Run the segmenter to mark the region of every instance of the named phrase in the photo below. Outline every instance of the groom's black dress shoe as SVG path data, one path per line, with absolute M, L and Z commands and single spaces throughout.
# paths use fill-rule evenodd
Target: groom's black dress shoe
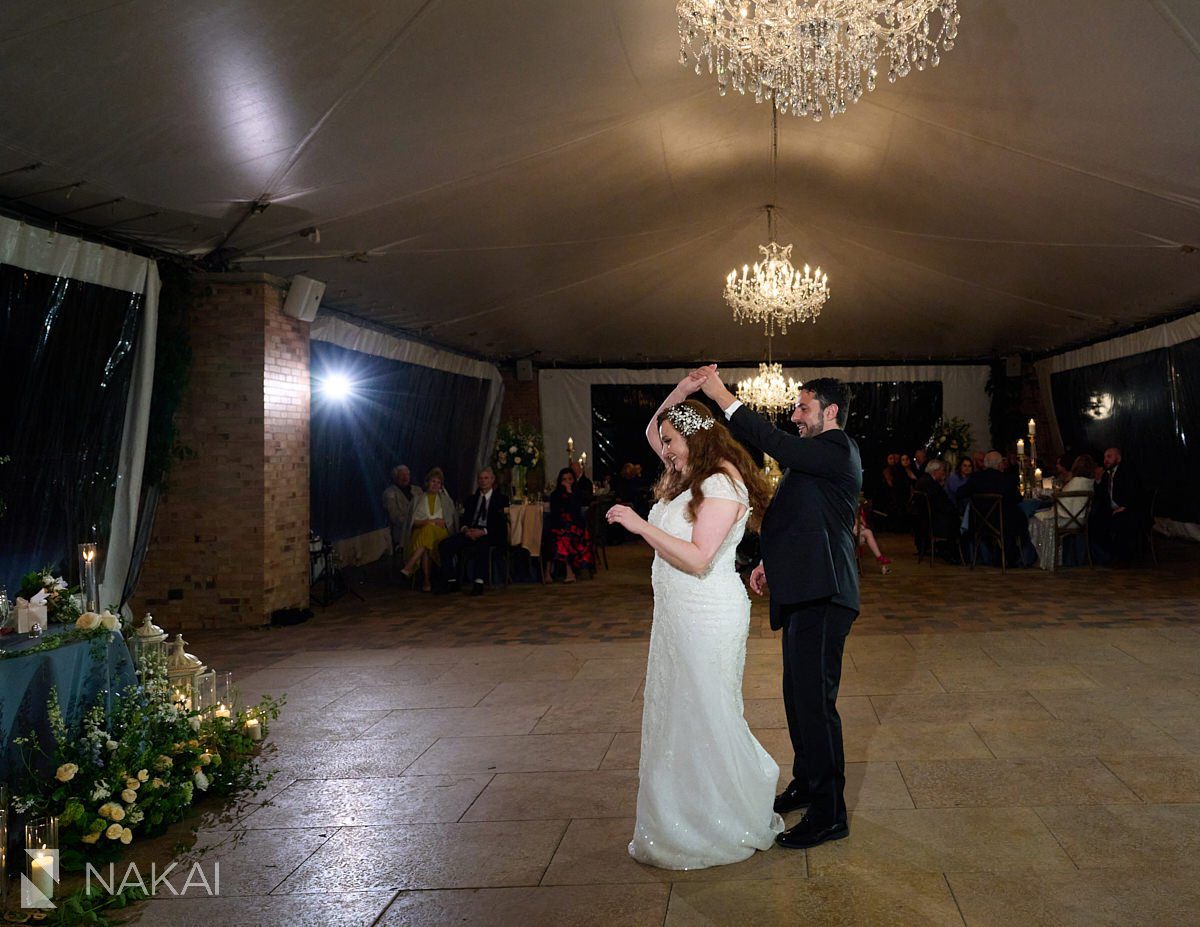
M 777 796 L 774 802 L 773 809 L 775 813 L 784 814 L 809 806 L 812 802 L 806 791 L 799 788 L 793 783 Z
M 774 841 L 781 846 L 790 849 L 807 849 L 826 842 L 846 838 L 849 833 L 848 823 L 844 822 L 827 825 L 814 824 L 807 815 L 796 826 L 777 835 Z

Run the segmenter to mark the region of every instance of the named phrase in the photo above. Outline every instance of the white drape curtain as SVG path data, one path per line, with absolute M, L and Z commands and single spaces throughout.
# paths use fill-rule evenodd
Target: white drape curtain
M 593 460 L 591 390 L 592 385 L 649 384 L 673 385 L 685 376 L 690 368 L 665 368 L 648 370 L 618 369 L 545 369 L 540 372 L 539 388 L 548 473 L 566 464 L 568 438 L 574 438 L 575 455 L 587 451 L 589 461 Z M 893 382 L 938 381 L 943 385 L 943 414 L 947 417 L 960 417 L 970 424 L 976 445 L 983 446 L 989 443 L 988 412 L 989 403 L 985 390 L 988 374 L 987 365 L 896 365 L 851 367 L 789 367 L 784 370 L 785 376 L 804 381 L 821 376 L 832 376 L 847 382 Z M 738 380 L 758 374 L 757 368 L 723 368 L 720 375 L 731 386 Z
M 116 494 L 100 595 L 101 604 L 119 603 L 131 561 L 139 509 L 153 381 L 160 281 L 156 263 L 148 258 L 0 217 L 0 262 L 35 272 L 143 295 L 143 308 L 118 462 Z
M 1058 448 L 1064 446 L 1054 407 L 1052 389 L 1052 376 L 1057 373 L 1173 346 L 1200 337 L 1200 311 L 1172 321 L 1136 332 L 1042 359 L 1035 364 L 1045 411 Z M 1176 521 L 1160 517 L 1155 519 L 1156 526 L 1162 533 L 1200 541 L 1200 524 Z

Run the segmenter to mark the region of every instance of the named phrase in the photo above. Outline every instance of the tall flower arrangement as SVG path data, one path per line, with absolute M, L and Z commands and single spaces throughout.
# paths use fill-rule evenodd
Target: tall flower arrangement
M 493 467 L 499 471 L 519 467 L 529 470 L 537 466 L 542 456 L 542 438 L 540 433 L 525 425 L 521 421 L 502 423 L 499 427 L 493 455 Z
M 928 443 L 929 450 L 933 455 L 949 462 L 951 466 L 955 465 L 960 456 L 970 451 L 972 444 L 971 426 L 961 418 L 953 417 L 948 419 L 942 417 L 935 425 Z

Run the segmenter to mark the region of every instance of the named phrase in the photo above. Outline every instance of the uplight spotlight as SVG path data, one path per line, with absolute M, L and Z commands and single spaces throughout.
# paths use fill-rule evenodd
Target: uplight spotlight
M 339 401 L 349 398 L 354 393 L 354 386 L 351 380 L 343 373 L 332 373 L 323 378 L 321 385 L 321 391 L 328 398 Z

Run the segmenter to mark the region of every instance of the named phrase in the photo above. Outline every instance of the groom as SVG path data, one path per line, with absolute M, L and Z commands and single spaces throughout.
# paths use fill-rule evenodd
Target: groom
M 850 409 L 847 387 L 832 377 L 810 380 L 802 386 L 791 419 L 798 429 L 799 437 L 781 431 L 740 403 L 721 381 L 714 364 L 695 371 L 704 391 L 725 413 L 734 434 L 776 459 L 785 470 L 761 526 L 762 561 L 751 574 L 750 586 L 760 596 L 769 584 L 771 629 L 783 631 L 783 694 L 794 755 L 792 783 L 775 799 L 774 810 L 781 814 L 809 807 L 801 821 L 775 838 L 782 847 L 802 849 L 849 835 L 844 795 L 845 771 L 840 718 L 836 708 L 845 639 L 859 610 L 859 590 L 853 531 L 862 481 L 860 450 L 843 429 Z

